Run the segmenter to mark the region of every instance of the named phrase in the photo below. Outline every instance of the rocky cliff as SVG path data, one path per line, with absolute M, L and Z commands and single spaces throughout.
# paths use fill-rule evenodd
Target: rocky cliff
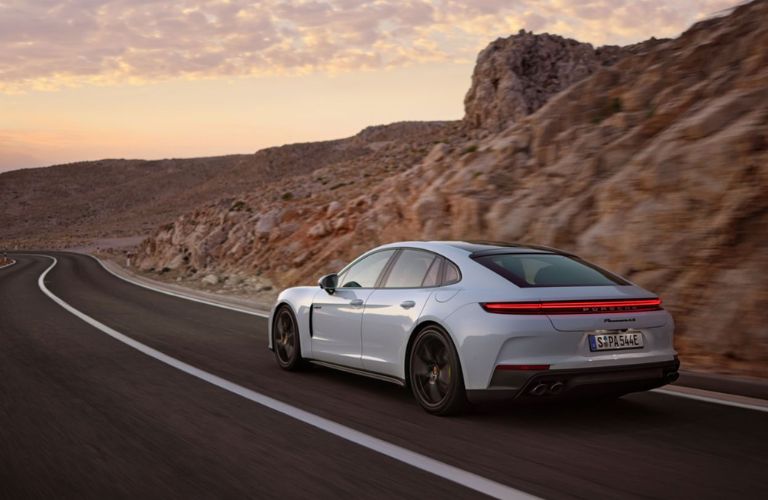
M 473 73 L 471 86 L 465 98 L 465 122 L 468 129 L 478 132 L 498 132 L 536 111 L 553 96 L 604 67 L 612 65 L 625 56 L 645 52 L 665 41 L 653 39 L 627 47 L 605 46 L 596 49 L 590 44 L 549 34 L 536 35 L 522 30 L 516 35 L 497 39 L 480 53 Z
M 768 376 L 768 286 L 762 276 L 768 261 L 768 2 L 759 1 L 740 7 L 728 16 L 701 21 L 675 40 L 656 42 L 601 57 L 590 47 L 556 37 L 521 34 L 483 50 L 468 98 L 465 126 L 418 144 L 382 139 L 376 147 L 387 154 L 388 161 L 338 163 L 196 209 L 155 231 L 131 258 L 134 266 L 178 280 L 198 282 L 202 277 L 232 290 L 265 289 L 314 282 L 321 273 L 336 270 L 357 254 L 377 244 L 402 239 L 474 238 L 523 241 L 551 245 L 573 251 L 659 293 L 679 323 L 678 345 L 687 365 Z M 466 126 L 485 129 L 484 135 L 467 132 Z

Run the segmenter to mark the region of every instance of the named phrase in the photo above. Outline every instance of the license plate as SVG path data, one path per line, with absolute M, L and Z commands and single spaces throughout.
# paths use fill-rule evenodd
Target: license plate
M 589 345 L 592 352 L 598 351 L 632 349 L 638 349 L 644 347 L 643 337 L 641 332 L 621 332 L 623 333 L 600 334 L 588 335 Z

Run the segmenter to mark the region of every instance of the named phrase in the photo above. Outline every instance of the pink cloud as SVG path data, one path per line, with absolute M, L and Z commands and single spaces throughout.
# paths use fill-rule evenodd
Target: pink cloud
M 538 31 L 569 30 L 563 34 L 595 43 L 627 43 L 652 36 L 669 36 L 680 32 L 695 20 L 735 3 L 731 1 L 710 0 L 669 2 L 665 0 L 522 0 L 514 3 L 507 0 L 315 0 L 303 1 L 269 0 L 254 2 L 247 0 L 216 1 L 182 0 L 171 2 L 151 0 L 5 0 L 0 3 L 0 91 L 16 91 L 34 87 L 161 80 L 170 78 L 344 70 L 403 65 L 434 60 L 466 60 L 474 57 L 478 49 L 491 40 L 523 28 Z

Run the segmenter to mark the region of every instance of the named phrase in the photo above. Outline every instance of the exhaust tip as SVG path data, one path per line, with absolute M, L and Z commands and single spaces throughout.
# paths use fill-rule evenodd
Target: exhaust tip
M 552 384 L 549 389 L 549 392 L 554 395 L 560 394 L 565 388 L 565 384 L 559 381 Z
M 530 394 L 536 396 L 542 396 L 548 390 L 547 385 L 543 384 L 544 383 L 539 383 L 530 390 Z
M 679 378 L 679 373 L 677 372 L 670 372 L 665 375 L 665 378 L 668 383 L 671 383 L 675 381 Z

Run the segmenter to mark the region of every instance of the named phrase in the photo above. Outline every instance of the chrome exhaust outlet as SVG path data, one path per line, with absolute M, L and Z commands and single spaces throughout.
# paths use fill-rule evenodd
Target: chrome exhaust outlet
M 565 387 L 564 383 L 557 381 L 550 386 L 549 389 L 550 394 L 555 395 L 559 394 L 563 391 Z
M 530 390 L 530 394 L 536 396 L 541 396 L 546 393 L 548 388 L 546 384 L 540 383 L 539 383 Z

